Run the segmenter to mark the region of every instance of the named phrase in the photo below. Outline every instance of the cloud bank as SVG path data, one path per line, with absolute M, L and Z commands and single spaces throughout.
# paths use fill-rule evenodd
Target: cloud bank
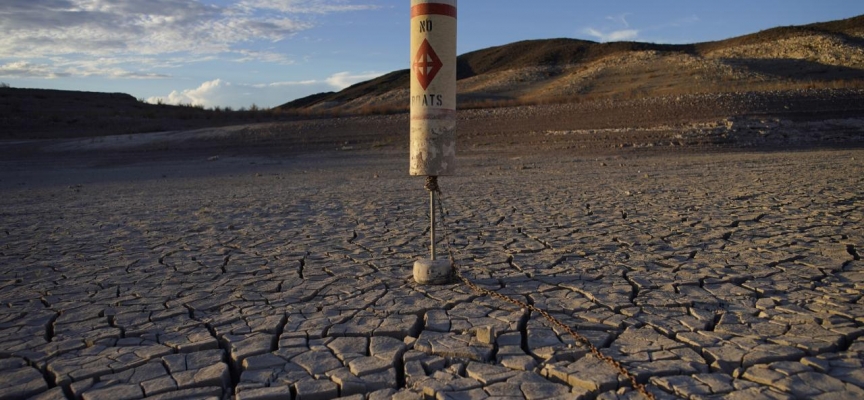
M 230 55 L 236 61 L 256 60 L 265 62 L 290 64 L 291 60 L 281 54 L 255 50 L 254 44 L 279 42 L 314 26 L 314 20 L 303 16 L 374 9 L 374 5 L 354 4 L 338 0 L 239 0 L 223 7 L 199 0 L 2 0 L 0 7 L 0 76 L 25 77 L 91 76 L 98 73 L 111 78 L 126 75 L 157 76 L 146 71 L 160 65 L 165 57 L 171 57 L 174 63 L 185 64 L 206 57 Z M 117 67 L 121 64 L 136 66 L 139 71 L 130 71 Z

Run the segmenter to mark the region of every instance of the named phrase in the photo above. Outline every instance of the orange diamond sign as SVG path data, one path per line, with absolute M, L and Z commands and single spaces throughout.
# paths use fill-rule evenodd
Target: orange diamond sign
M 442 62 L 426 39 L 425 38 L 414 58 L 413 66 L 412 67 L 419 82 L 425 91 L 429 85 L 443 66 Z

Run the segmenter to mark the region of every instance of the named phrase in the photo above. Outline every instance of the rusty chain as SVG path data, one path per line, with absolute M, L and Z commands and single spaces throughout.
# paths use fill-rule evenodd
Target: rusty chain
M 536 312 L 553 325 L 565 331 L 574 338 L 577 343 L 586 347 L 594 356 L 610 365 L 622 376 L 628 379 L 635 390 L 650 400 L 656 400 L 655 396 L 647 389 L 646 385 L 637 381 L 636 376 L 629 372 L 622 364 L 611 357 L 603 353 L 586 338 L 578 333 L 573 329 L 556 318 L 546 311 L 528 303 L 509 297 L 498 292 L 481 287 L 472 282 L 462 274 L 456 261 L 453 247 L 450 243 L 449 230 L 446 223 L 441 191 L 437 184 L 437 177 L 427 177 L 426 190 L 438 192 L 437 203 L 449 259 L 454 276 L 472 290 L 480 294 L 489 296 L 515 305 L 521 308 Z

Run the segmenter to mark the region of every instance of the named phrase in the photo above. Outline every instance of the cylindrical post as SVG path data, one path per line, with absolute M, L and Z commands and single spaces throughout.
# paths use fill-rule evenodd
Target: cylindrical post
M 435 225 L 436 221 L 435 214 L 435 191 L 430 191 L 430 223 L 431 221 L 430 230 L 430 234 L 431 242 L 430 246 L 431 260 L 436 260 L 436 252 L 435 243 L 436 239 L 435 230 Z
M 411 0 L 410 141 L 410 176 L 427 176 L 427 188 L 430 192 L 430 259 L 420 259 L 415 262 L 413 271 L 415 282 L 422 285 L 448 283 L 451 279 L 451 267 L 446 259 L 436 260 L 435 206 L 438 176 L 452 175 L 455 171 L 456 107 L 456 0 Z
M 452 175 L 455 171 L 456 107 L 456 0 L 411 0 L 411 57 L 410 92 L 410 176 L 433 176 Z

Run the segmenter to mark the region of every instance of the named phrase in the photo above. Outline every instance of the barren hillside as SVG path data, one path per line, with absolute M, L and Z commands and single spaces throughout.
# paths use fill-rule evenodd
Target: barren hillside
M 630 42 L 602 43 L 571 39 L 532 40 L 467 53 L 458 58 L 458 89 L 460 105 L 466 107 L 515 104 L 581 101 L 600 98 L 623 99 L 708 93 L 768 91 L 815 88 L 864 88 L 864 15 L 849 19 L 801 26 L 776 28 L 753 34 L 721 41 L 686 45 L 666 45 Z M 280 109 L 335 110 L 351 112 L 404 109 L 408 101 L 408 69 L 355 85 L 337 93 L 324 93 L 287 103 Z

